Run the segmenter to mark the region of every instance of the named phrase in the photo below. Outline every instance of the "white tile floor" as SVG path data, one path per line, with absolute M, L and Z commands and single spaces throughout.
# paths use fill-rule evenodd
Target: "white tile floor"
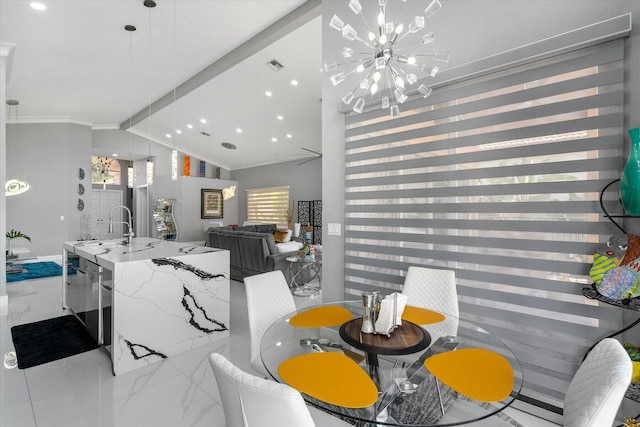
M 224 415 L 214 377 L 207 360 L 211 352 L 221 352 L 241 368 L 251 372 L 248 353 L 249 341 L 245 291 L 241 283 L 231 282 L 231 337 L 114 378 L 107 357 L 100 349 L 24 370 L 0 367 L 0 427 L 43 427 L 53 426 L 76 427 L 96 426 L 103 427 L 179 427 L 188 426 L 225 427 Z M 61 307 L 61 277 L 8 283 L 9 306 L 0 307 L 0 358 L 13 349 L 10 328 L 15 325 L 28 323 L 66 314 Z M 537 427 L 536 419 L 525 414 L 511 414 L 528 427 Z M 313 305 L 322 302 L 321 296 L 312 299 L 294 298 L 299 306 Z

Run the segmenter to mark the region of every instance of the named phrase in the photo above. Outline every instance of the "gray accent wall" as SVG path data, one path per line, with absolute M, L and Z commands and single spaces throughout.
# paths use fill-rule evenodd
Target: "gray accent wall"
M 319 158 L 300 165 L 306 159 L 276 164 L 235 170 L 231 171 L 231 178 L 239 184 L 235 195 L 238 200 L 238 224 L 242 224 L 247 218 L 247 203 L 246 190 L 249 189 L 284 186 L 289 186 L 289 196 L 294 206 L 293 216 L 294 222 L 297 217 L 297 202 L 307 200 L 322 200 L 322 169 L 323 159 Z
M 34 255 L 62 254 L 62 241 L 74 240 L 81 238 L 79 225 L 82 212 L 77 210 L 77 203 L 80 198 L 84 201 L 86 211 L 90 202 L 91 188 L 89 175 L 92 137 L 90 128 L 81 125 L 61 123 L 59 124 L 29 124 L 7 125 L 8 143 L 7 166 L 9 177 L 16 176 L 29 182 L 31 189 L 25 193 L 7 198 L 7 229 L 16 229 L 31 237 L 31 243 L 18 238 L 13 245 L 29 247 Z M 78 183 L 84 183 L 86 191 L 83 196 L 77 195 Z M 78 177 L 78 169 L 83 167 L 86 177 L 81 181 Z

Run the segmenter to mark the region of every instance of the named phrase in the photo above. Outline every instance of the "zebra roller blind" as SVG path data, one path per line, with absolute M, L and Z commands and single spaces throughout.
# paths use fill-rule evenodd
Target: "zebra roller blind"
M 289 206 L 289 186 L 282 186 L 280 187 L 273 187 L 250 189 L 246 189 L 247 199 L 247 221 L 261 223 L 275 223 L 279 227 L 287 229 L 287 222 L 286 217 Z
M 401 289 L 408 266 L 421 265 L 455 270 L 461 315 L 498 335 L 515 353 L 524 371 L 523 397 L 561 408 L 564 394 L 588 347 L 621 325 L 621 310 L 583 298 L 581 290 L 591 283 L 588 273 L 595 248 L 617 231 L 599 211 L 598 194 L 605 185 L 620 176 L 623 160 L 623 43 L 620 39 L 457 82 L 436 89 L 430 98 L 413 100 L 401 105 L 402 117 L 390 120 L 386 111 L 378 109 L 346 117 L 345 286 L 347 297 L 359 296 L 363 290 L 379 290 L 383 295 Z

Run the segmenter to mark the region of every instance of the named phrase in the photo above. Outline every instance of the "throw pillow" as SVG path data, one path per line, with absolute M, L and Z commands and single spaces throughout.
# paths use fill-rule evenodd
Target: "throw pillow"
M 277 230 L 274 234 L 274 240 L 278 243 L 283 243 L 287 241 L 286 238 L 288 233 L 287 231 L 283 231 Z
M 277 225 L 275 224 L 258 224 L 256 225 L 255 226 L 255 232 L 275 234 L 273 233 L 275 233 L 277 229 Z

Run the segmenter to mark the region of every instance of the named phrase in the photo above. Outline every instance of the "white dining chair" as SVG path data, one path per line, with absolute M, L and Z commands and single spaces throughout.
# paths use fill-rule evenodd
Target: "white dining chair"
M 351 425 L 316 408 L 307 407 L 300 393 L 288 385 L 261 378 L 242 371 L 222 355 L 217 353 L 212 353 L 209 358 L 210 364 L 214 372 L 221 398 L 227 427 L 279 427 L 284 426 L 309 427 L 327 427 L 331 426 L 344 427 Z
M 612 426 L 619 407 L 630 384 L 632 373 L 632 362 L 620 342 L 611 338 L 605 338 L 596 345 L 582 363 L 571 382 L 564 399 L 563 422 L 563 427 L 607 427 Z M 458 399 L 438 423 L 445 424 L 453 422 L 458 419 L 469 419 L 464 414 L 478 414 L 482 409 L 476 404 L 464 399 Z M 505 427 L 514 425 L 509 417 L 491 416 L 475 423 L 467 424 L 471 427 Z M 536 421 L 536 426 L 556 426 L 558 425 L 541 419 Z
M 459 307 L 455 276 L 455 272 L 450 270 L 413 266 L 409 266 L 401 293 L 408 296 L 407 305 L 435 311 L 448 315 L 443 322 L 431 325 L 422 325 L 431 334 L 432 342 L 441 336 L 456 336 L 458 328 Z
M 261 360 L 260 353 L 260 344 L 265 332 L 275 321 L 288 314 L 296 311 L 296 306 L 284 275 L 280 270 L 245 277 L 244 282 L 247 299 L 247 305 L 250 340 L 250 360 L 252 369 L 266 378 L 269 375 Z

